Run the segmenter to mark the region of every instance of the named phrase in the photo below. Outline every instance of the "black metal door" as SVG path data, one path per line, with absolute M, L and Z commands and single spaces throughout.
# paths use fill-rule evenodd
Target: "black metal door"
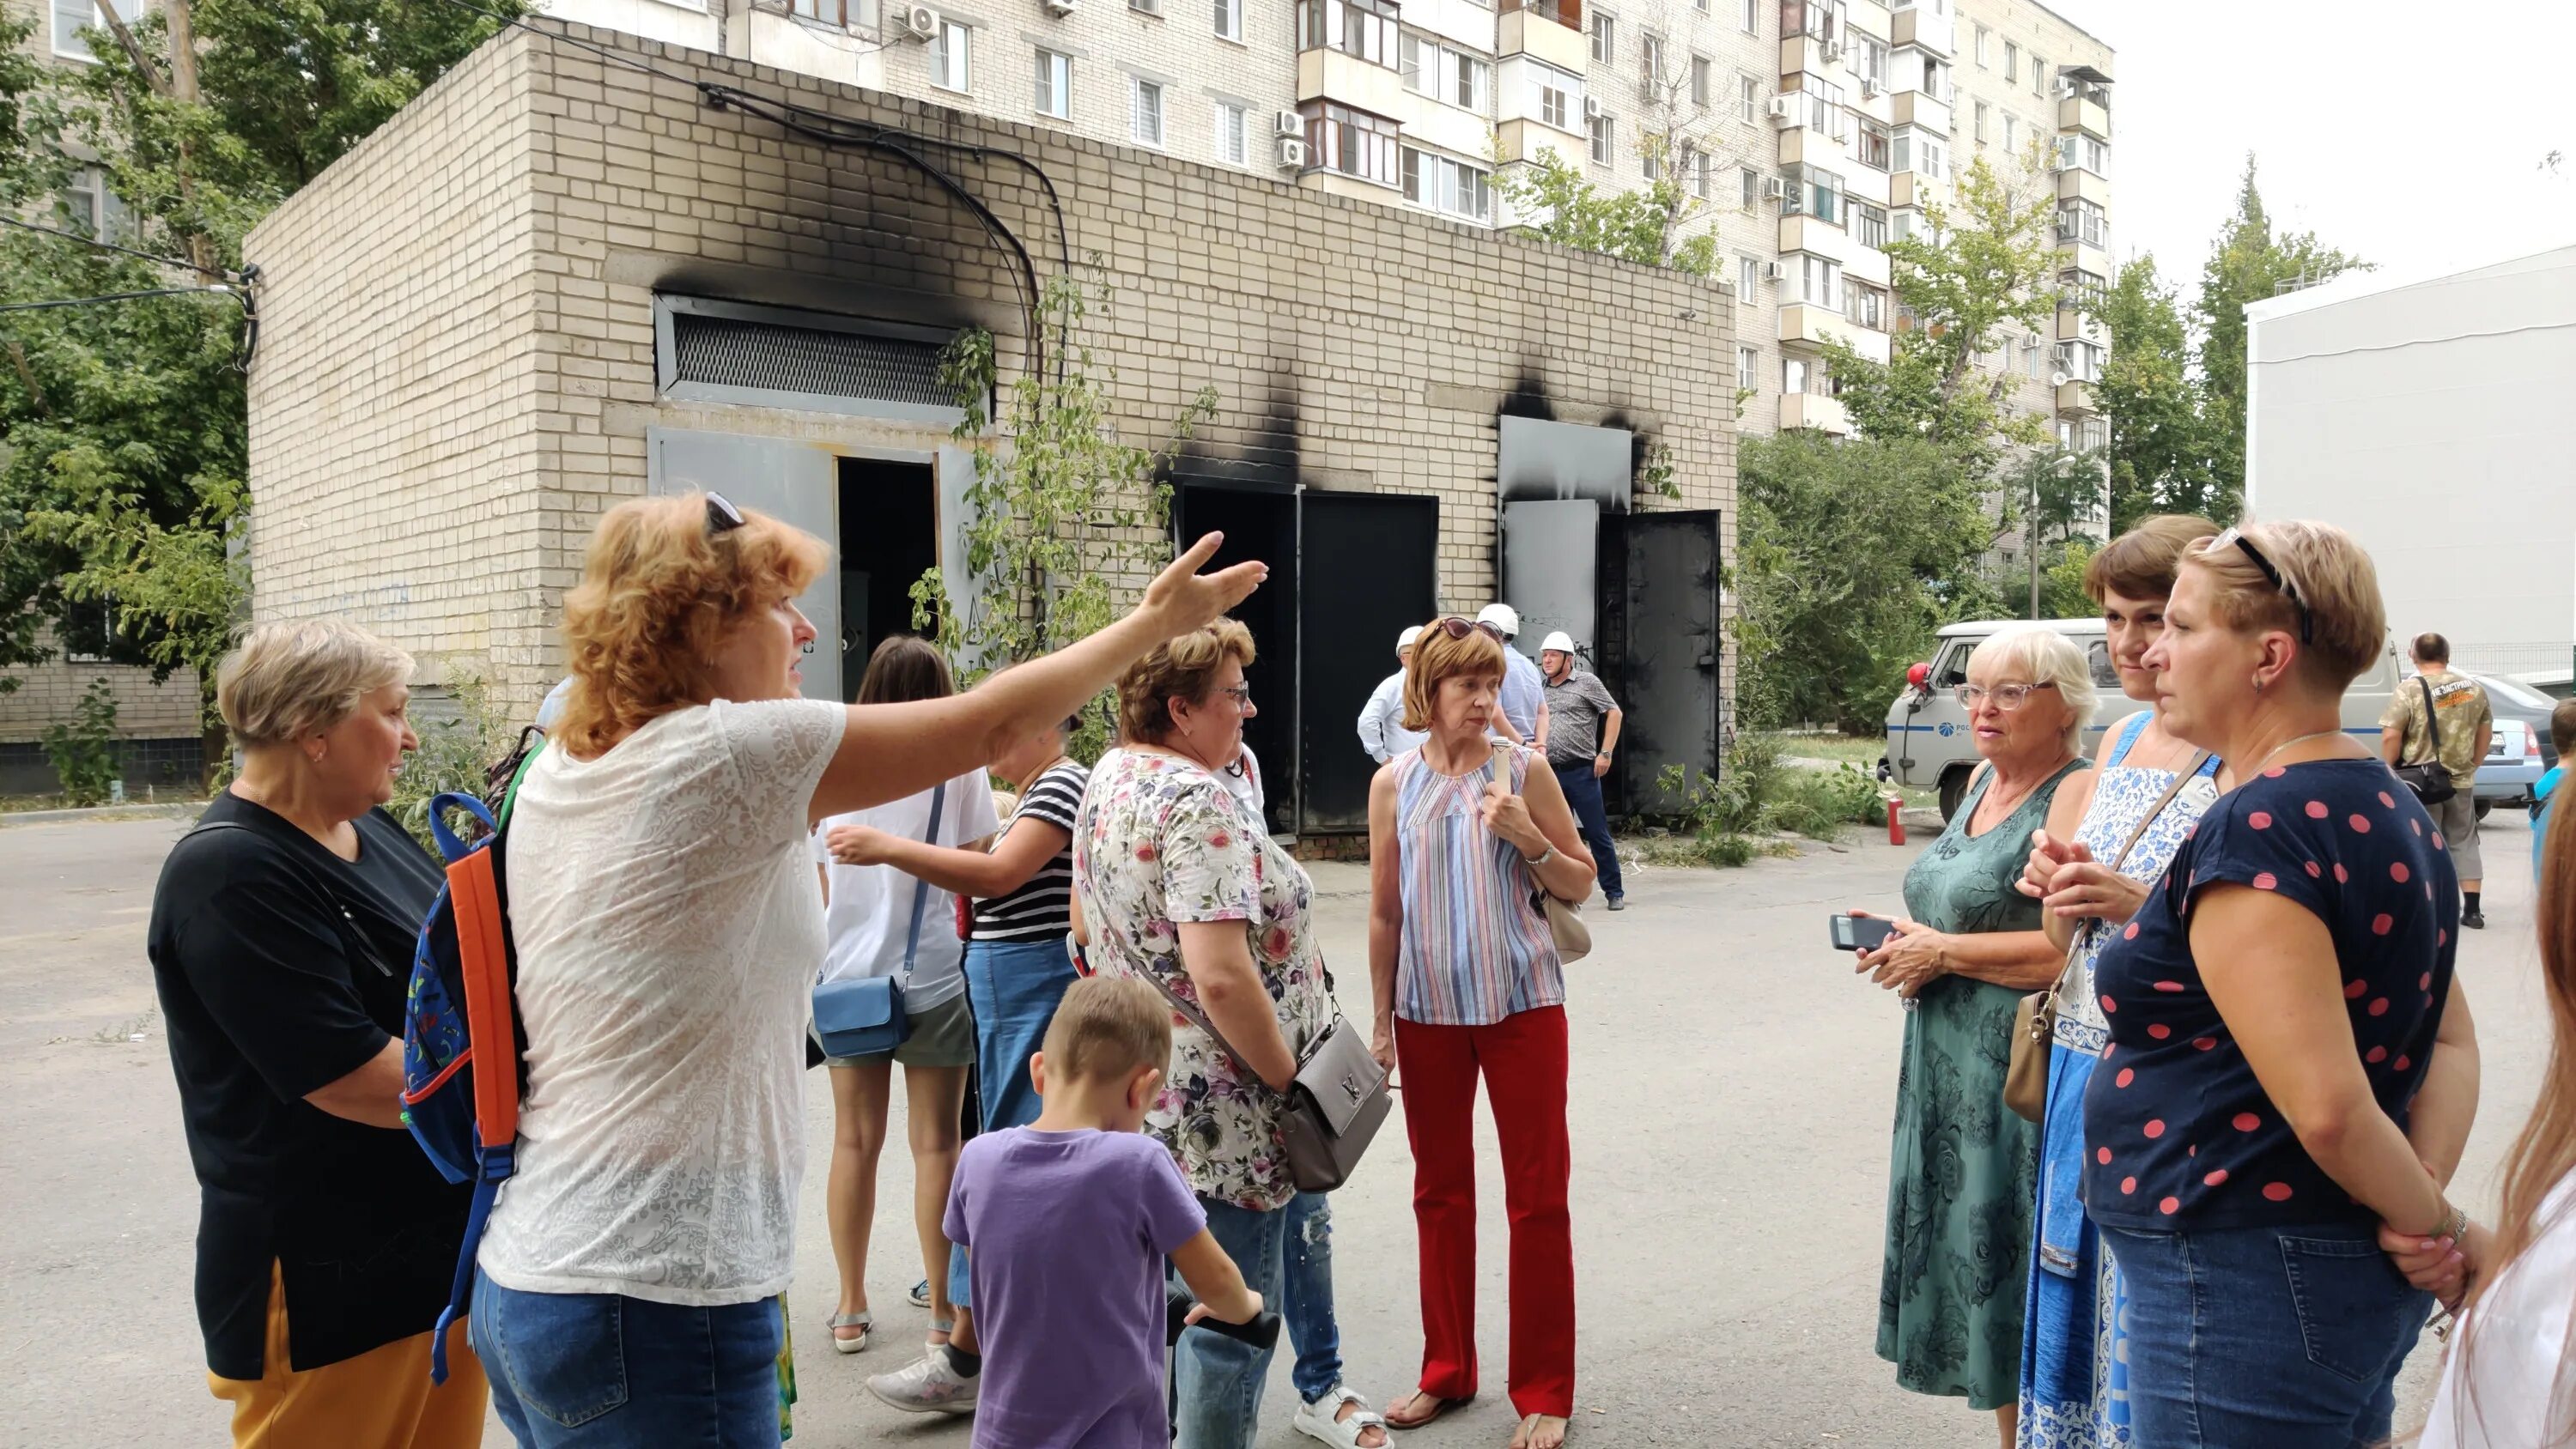
M 1624 728 L 1605 791 L 1612 814 L 1675 813 L 1682 803 L 1661 788 L 1663 771 L 1680 765 L 1687 779 L 1718 772 L 1722 722 L 1719 515 L 1714 510 L 1605 515 L 1601 537 L 1603 604 L 1601 673 L 1624 712 Z
M 1296 825 L 1297 742 L 1299 653 L 1297 596 L 1298 500 L 1293 490 L 1184 483 L 1175 489 L 1174 524 L 1184 544 L 1214 530 L 1226 536 L 1209 568 L 1214 569 L 1257 558 L 1271 566 L 1269 581 L 1233 613 L 1253 634 L 1257 657 L 1245 674 L 1257 713 L 1245 726 L 1245 741 L 1258 760 L 1263 775 L 1267 818 L 1273 832 L 1294 832 Z
M 1361 748 L 1356 732 L 1357 715 L 1378 683 L 1396 668 L 1395 641 L 1404 627 L 1432 620 L 1438 608 L 1436 569 L 1439 537 L 1438 501 L 1434 497 L 1304 491 L 1297 591 L 1300 631 L 1301 834 L 1364 832 L 1369 787 L 1376 765 Z

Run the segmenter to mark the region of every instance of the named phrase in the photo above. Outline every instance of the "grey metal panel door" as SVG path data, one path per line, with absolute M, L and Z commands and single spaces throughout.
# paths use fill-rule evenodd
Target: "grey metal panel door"
M 675 429 L 648 429 L 648 489 L 658 495 L 702 489 L 720 492 L 740 507 L 767 513 L 821 538 L 837 552 L 839 537 L 837 455 L 816 445 L 788 440 Z M 840 654 L 840 579 L 837 569 L 826 569 L 796 602 L 817 630 L 819 645 L 809 645 L 800 664 L 804 696 L 844 701 Z
M 1562 501 L 1516 501 L 1503 504 L 1502 600 L 1518 611 L 1522 628 L 1515 645 L 1534 659 L 1545 636 L 1553 630 L 1565 630 L 1579 646 L 1589 649 L 1595 644 L 1600 590 L 1596 574 L 1601 511 L 1597 501 L 1583 499 Z
M 1661 775 L 1667 766 L 1680 766 L 1687 778 L 1718 773 L 1722 718 L 1719 514 L 1713 511 L 1633 513 L 1618 521 L 1618 589 L 1609 606 L 1622 610 L 1620 638 L 1604 673 L 1626 715 L 1611 793 L 1626 814 L 1677 812 L 1682 802 L 1661 788 Z

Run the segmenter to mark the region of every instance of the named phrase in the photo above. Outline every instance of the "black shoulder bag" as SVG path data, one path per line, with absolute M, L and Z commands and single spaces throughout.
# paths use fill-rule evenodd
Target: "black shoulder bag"
M 2396 766 L 2393 773 L 2428 808 L 2451 799 L 2457 792 L 2449 770 L 2441 762 L 2441 736 L 2437 711 L 2429 684 L 2419 673 L 2417 682 L 2423 695 L 2428 732 L 2431 745 L 2431 757 L 2427 761 Z

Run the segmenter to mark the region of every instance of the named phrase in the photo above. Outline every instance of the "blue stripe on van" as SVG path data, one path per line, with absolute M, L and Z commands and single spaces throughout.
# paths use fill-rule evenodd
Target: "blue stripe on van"
M 1884 732 L 1891 734 L 1914 732 L 1936 733 L 1938 726 L 1926 724 L 1887 725 Z M 2382 732 L 2381 727 L 2347 727 L 2343 733 L 2356 736 L 2379 736 Z M 2104 733 L 2111 727 L 2107 723 L 2087 727 L 2087 733 Z

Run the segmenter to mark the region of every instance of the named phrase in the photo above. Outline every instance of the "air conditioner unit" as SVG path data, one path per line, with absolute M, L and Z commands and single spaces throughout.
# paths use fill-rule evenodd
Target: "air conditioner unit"
M 1764 178 L 1764 194 L 1767 198 L 1776 200 L 1786 198 L 1789 194 L 1788 182 L 1783 178 L 1775 177 Z
M 1877 81 L 1864 76 L 1859 83 L 1859 89 L 1861 96 L 1865 99 L 1875 98 L 1880 92 L 1880 87 Z
M 1052 14 L 1059 16 L 1072 15 L 1076 9 L 1076 0 L 1043 0 L 1045 9 Z
M 1599 119 L 1603 113 L 1599 99 L 1587 95 L 1583 104 L 1583 114 L 1587 121 Z
M 899 5 L 894 12 L 897 32 L 906 38 L 925 41 L 934 37 L 937 33 L 941 18 L 937 12 L 927 5 Z
M 1799 109 L 1796 96 L 1780 94 L 1769 99 L 1766 110 L 1771 120 L 1784 127 L 1793 126 L 1797 122 Z
M 1304 136 L 1304 119 L 1298 111 L 1291 109 L 1282 109 L 1274 112 L 1274 136 L 1285 138 Z
M 1841 42 L 1829 40 L 1823 43 L 1821 49 L 1822 60 L 1829 63 L 1839 60 L 1844 53 L 1844 47 Z
M 1276 154 L 1278 166 L 1283 169 L 1302 169 L 1307 163 L 1308 152 L 1306 143 L 1301 137 L 1281 137 L 1276 140 Z
M 2074 379 L 2067 373 L 2060 371 L 2051 374 L 2050 383 L 2052 387 L 2063 387 Z
M 1761 264 L 1761 280 L 1768 282 L 1778 283 L 1783 278 L 1783 267 L 1779 262 L 1769 261 Z

